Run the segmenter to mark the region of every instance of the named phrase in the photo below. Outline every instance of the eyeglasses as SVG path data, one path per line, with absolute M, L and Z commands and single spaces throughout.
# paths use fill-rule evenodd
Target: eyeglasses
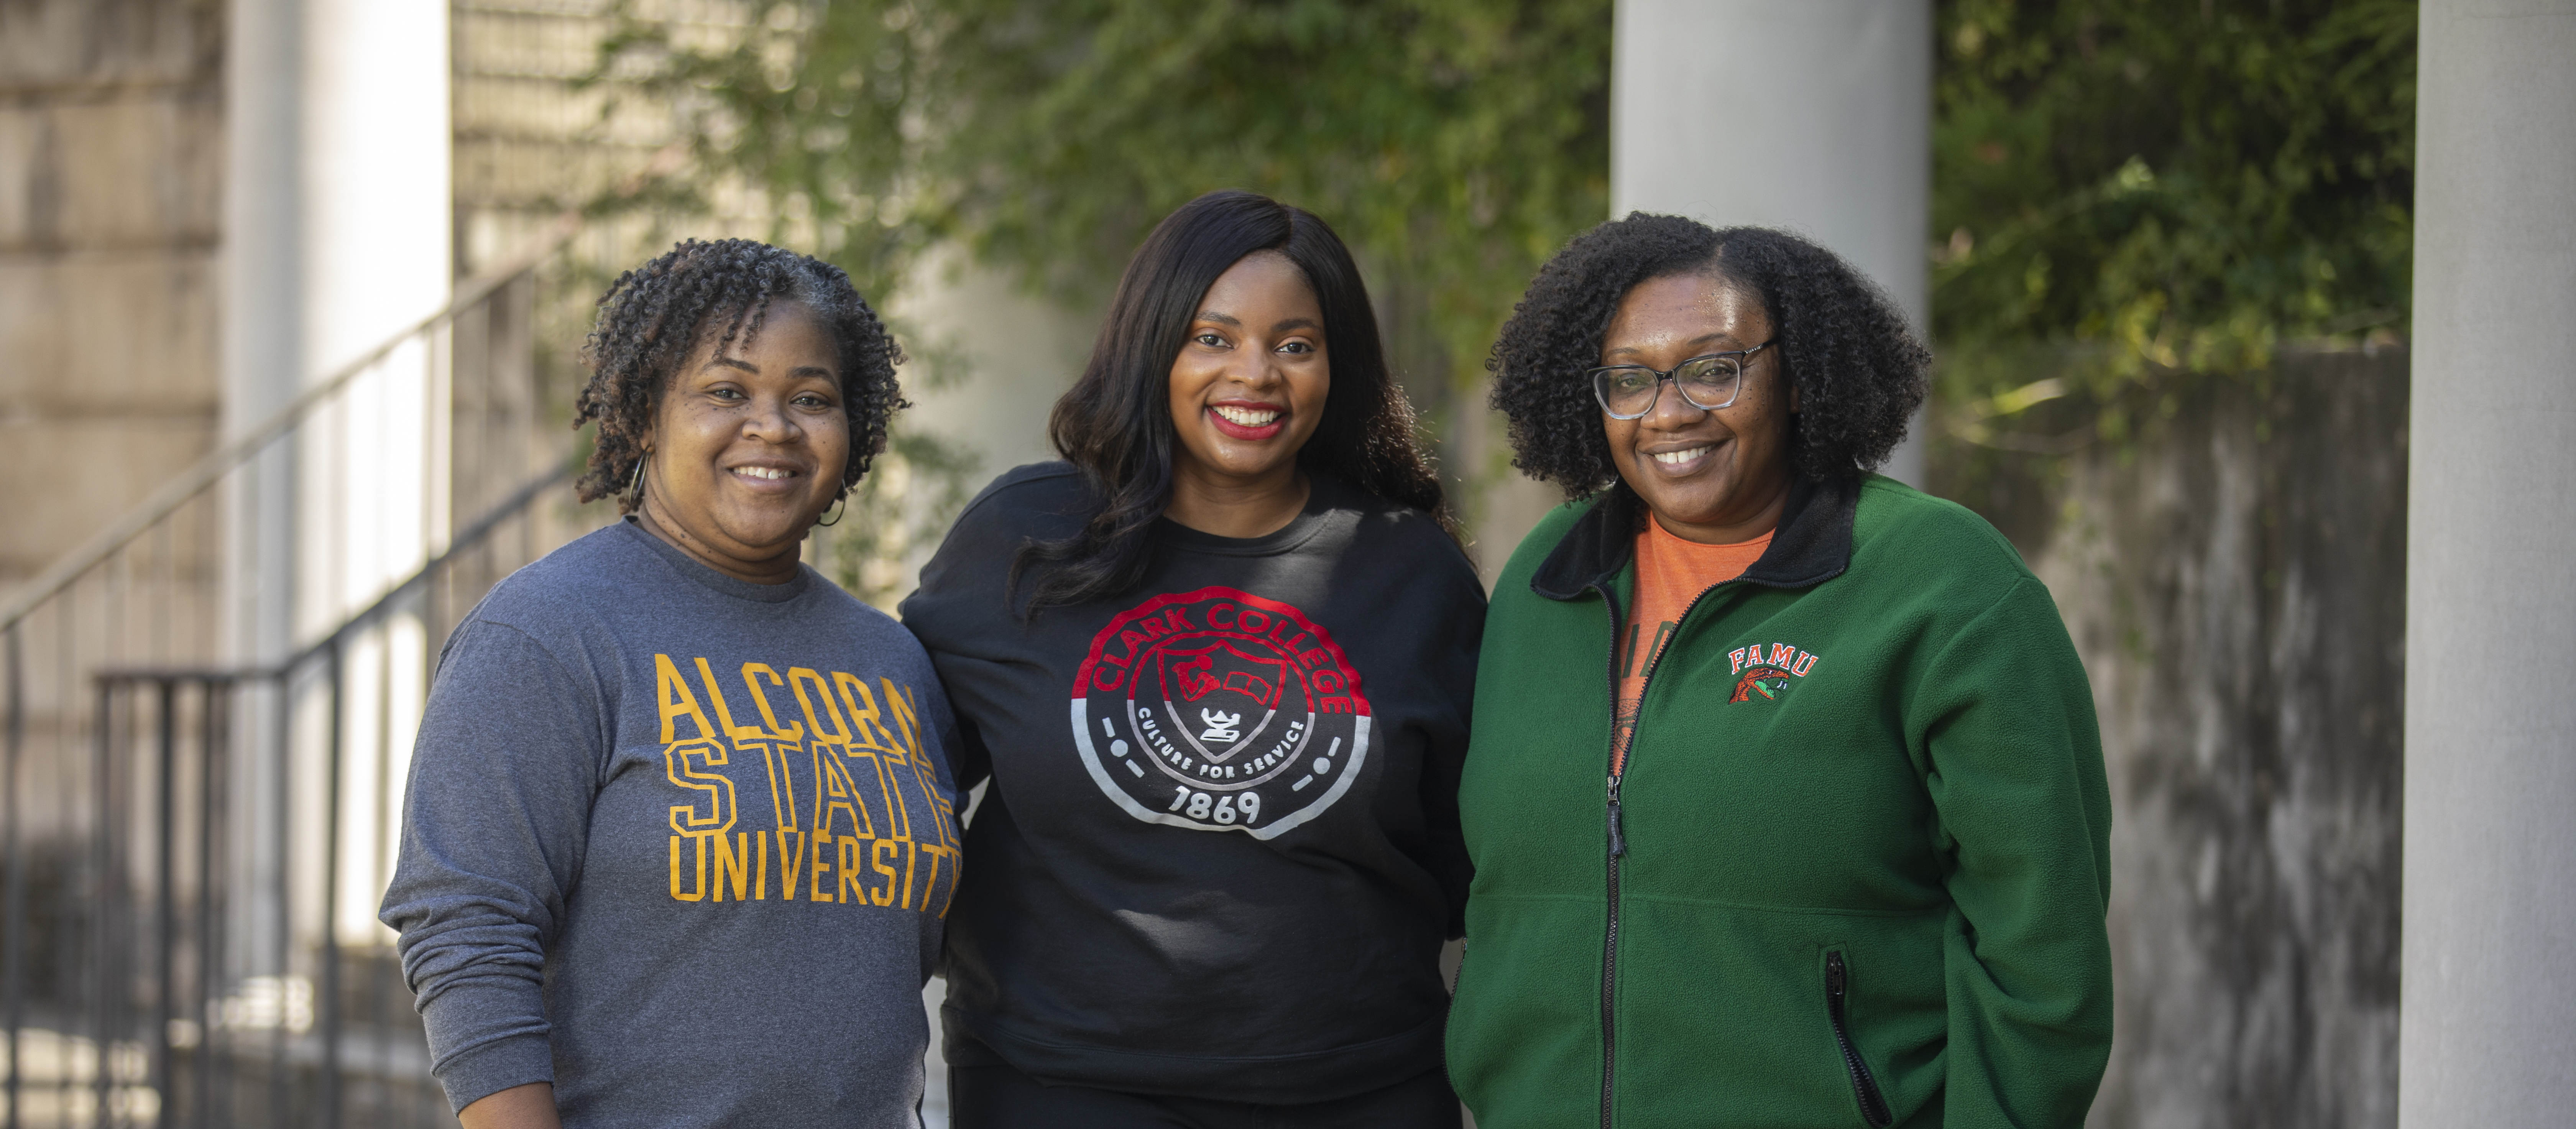
M 1670 378 L 1687 403 L 1708 412 L 1730 407 L 1740 393 L 1745 364 L 1749 358 L 1775 342 L 1766 342 L 1745 350 L 1702 355 L 1685 360 L 1670 371 L 1661 371 L 1637 364 L 1592 368 L 1586 374 L 1605 413 L 1615 420 L 1641 419 L 1655 408 L 1663 381 Z

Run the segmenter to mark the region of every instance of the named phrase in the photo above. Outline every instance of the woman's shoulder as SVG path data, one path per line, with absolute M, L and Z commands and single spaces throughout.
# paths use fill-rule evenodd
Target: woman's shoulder
M 622 522 L 592 531 L 557 548 L 499 580 L 458 622 L 441 650 L 441 669 L 448 667 L 450 658 L 478 656 L 471 665 L 507 655 L 506 663 L 550 655 L 557 663 L 578 664 L 586 639 L 595 636 L 634 600 L 634 568 L 651 560 L 650 553 L 628 539 L 641 532 Z
M 868 632 L 887 631 L 903 634 L 900 623 L 894 616 L 862 600 L 809 564 L 800 565 L 805 589 L 791 606 L 794 614 L 801 622 L 820 622 L 836 630 Z
M 1864 568 L 1876 557 L 1901 568 L 1918 581 L 1945 579 L 2007 588 L 2033 575 L 2017 549 L 1990 522 L 1961 504 L 1934 496 L 1883 475 L 1872 475 L 1861 481 L 1854 523 L 1854 569 Z
M 506 625 L 537 637 L 602 625 L 614 626 L 638 615 L 658 619 L 672 613 L 671 599 L 687 600 L 707 592 L 699 582 L 676 571 L 662 548 L 631 522 L 620 521 L 578 537 L 504 578 L 485 594 L 466 620 Z M 794 604 L 799 618 L 826 617 L 842 628 L 895 627 L 892 618 L 855 598 L 807 565 Z M 708 606 L 724 606 L 721 598 Z
M 1565 540 L 1579 522 L 1608 497 L 1606 491 L 1562 501 L 1548 509 L 1511 549 L 1499 574 L 1494 591 L 1496 600 L 1540 599 L 1530 588 L 1534 576 Z
M 982 630 L 990 617 L 1001 615 L 998 596 L 1011 585 L 1013 563 L 1022 548 L 1033 540 L 1059 540 L 1078 532 L 1090 516 L 1094 504 L 1082 475 L 1068 463 L 1060 461 L 1019 466 L 998 476 L 965 505 L 921 573 L 917 589 L 902 603 L 901 620 L 916 636 Z
M 957 525 L 1022 525 L 1031 520 L 1051 518 L 1076 521 L 1085 520 L 1094 501 L 1091 490 L 1079 471 L 1068 462 L 1060 460 L 1016 466 L 993 479 L 966 504 L 957 520 Z
M 498 582 L 460 623 L 458 630 L 503 628 L 551 651 L 579 648 L 670 622 L 672 615 L 722 614 L 733 603 L 710 593 L 689 578 L 672 573 L 670 561 L 641 539 L 653 536 L 622 521 L 575 539 Z M 799 630 L 845 640 L 857 646 L 919 653 L 918 644 L 894 617 L 860 600 L 808 565 L 802 568 L 801 591 L 784 603 L 758 605 L 792 617 Z
M 1332 492 L 1326 501 L 1333 507 L 1353 511 L 1359 519 L 1354 549 L 1400 562 L 1402 568 L 1427 569 L 1433 578 L 1463 583 L 1474 588 L 1481 602 L 1482 585 L 1466 552 L 1436 516 L 1408 504 L 1378 495 L 1341 479 L 1319 474 L 1314 476 L 1318 487 Z
M 932 678 L 932 663 L 923 644 L 899 618 L 867 603 L 807 567 L 809 590 L 801 600 L 798 630 L 808 634 L 828 636 L 848 653 L 867 655 L 870 661 L 908 671 L 913 679 Z
M 934 564 L 953 568 L 961 558 L 978 560 L 1015 555 L 1028 540 L 1058 540 L 1077 533 L 1098 508 L 1090 488 L 1080 472 L 1064 461 L 1020 465 L 994 478 L 959 511 L 934 558 Z
M 621 521 L 580 536 L 502 578 L 479 602 L 467 619 L 504 623 L 528 631 L 534 624 L 556 622 L 608 605 L 632 592 L 632 568 L 653 561 L 648 551 L 630 540 L 642 532 Z

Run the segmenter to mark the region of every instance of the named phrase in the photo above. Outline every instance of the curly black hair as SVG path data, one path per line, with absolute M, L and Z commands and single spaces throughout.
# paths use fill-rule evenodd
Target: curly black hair
M 663 394 L 695 347 L 713 333 L 717 349 L 757 334 L 771 302 L 783 299 L 802 303 L 827 326 L 838 346 L 843 402 L 850 429 L 850 450 L 837 497 L 845 496 L 885 446 L 890 418 L 906 404 L 893 371 L 904 359 L 902 351 L 844 271 L 827 263 L 753 240 L 727 239 L 709 242 L 691 239 L 618 278 L 598 300 L 599 312 L 581 355 L 591 375 L 577 398 L 573 427 L 598 421 L 597 442 L 576 488 L 581 502 L 617 495 L 621 512 L 630 512 L 640 500 L 627 489 L 643 459 L 643 446 Z
M 1575 238 L 1542 268 L 1500 333 L 1486 366 L 1496 377 L 1490 404 L 1507 416 L 1515 466 L 1538 480 L 1556 483 L 1573 499 L 1587 498 L 1618 479 L 1598 405 L 1583 373 L 1600 364 L 1601 341 L 1622 299 L 1639 283 L 1679 275 L 1705 275 L 1737 286 L 1760 301 L 1774 327 L 1775 346 L 1800 399 L 1800 411 L 1792 417 L 1790 455 L 1795 473 L 1819 480 L 1853 479 L 1881 464 L 1904 437 L 1908 420 L 1927 395 L 1930 354 L 1888 295 L 1833 253 L 1793 234 L 1753 227 L 1714 229 L 1688 218 L 1639 212 L 1598 226 Z

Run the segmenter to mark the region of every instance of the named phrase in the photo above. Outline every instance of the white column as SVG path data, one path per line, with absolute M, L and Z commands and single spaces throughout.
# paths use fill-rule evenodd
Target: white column
M 388 340 L 446 304 L 452 275 L 448 28 L 446 0 L 302 0 L 307 49 L 302 58 L 301 312 L 302 382 L 317 379 Z M 342 408 L 314 427 L 299 510 L 317 528 L 304 531 L 298 622 L 305 633 L 322 630 L 363 606 L 422 562 L 432 539 L 426 527 L 436 500 L 424 473 L 431 464 L 432 398 L 443 387 L 427 342 L 412 342 L 352 386 Z
M 311 379 L 344 365 L 438 311 L 450 297 L 453 266 L 448 0 L 304 0 L 310 49 L 305 56 L 305 276 L 303 340 Z M 447 435 L 443 334 L 407 341 L 343 394 L 343 407 L 316 421 L 300 481 L 299 635 L 329 630 L 419 568 L 444 538 L 445 460 L 431 443 Z M 418 618 L 403 613 L 355 640 L 344 656 L 344 751 L 337 929 L 344 944 L 388 939 L 374 912 L 390 867 L 393 826 L 376 817 L 396 812 L 427 678 L 420 667 L 428 647 Z
M 237 0 L 230 6 L 226 42 L 226 155 L 220 264 L 221 431 L 229 441 L 292 399 L 305 366 L 302 343 L 303 254 L 300 83 L 304 37 L 298 0 Z M 282 454 L 272 454 L 232 487 L 226 502 L 231 515 L 227 549 L 226 617 L 233 658 L 244 663 L 273 663 L 288 648 L 287 592 L 292 582 L 291 465 Z
M 265 418 L 313 382 L 440 308 L 448 298 L 452 269 L 447 5 L 441 0 L 234 0 L 229 12 L 222 312 L 225 432 L 233 435 Z M 297 445 L 295 482 L 264 481 L 236 539 L 235 636 L 246 657 L 274 658 L 292 636 L 325 626 L 412 565 L 431 538 L 430 420 L 438 386 L 427 350 L 414 347 L 363 381 L 346 410 Z M 298 553 L 279 551 L 290 536 Z
M 1686 215 L 1717 226 L 1757 225 L 1791 229 L 1835 251 L 1887 289 L 1921 330 L 1926 327 L 1932 24 L 1929 0 L 1619 0 L 1616 11 L 1612 97 L 1612 213 L 1619 217 L 1636 210 Z M 1910 483 L 1923 480 L 1919 443 L 1911 437 L 1884 470 Z
M 226 432 L 239 435 L 300 393 L 441 309 L 452 291 L 449 7 L 446 0 L 236 0 L 230 5 L 223 311 Z M 434 335 L 407 341 L 306 422 L 235 487 L 229 603 L 236 658 L 268 665 L 319 637 L 419 567 L 446 534 L 444 501 L 445 361 Z M 338 928 L 345 942 L 371 941 L 381 929 L 371 920 L 387 839 L 376 794 L 397 794 L 419 705 L 424 641 L 418 620 L 402 617 L 358 639 L 347 653 Z M 297 726 L 298 758 L 313 758 L 323 737 L 309 716 Z M 307 852 L 319 828 L 297 824 Z M 307 781 L 319 763 L 298 760 Z
M 2407 587 L 2400 1123 L 2408 1127 L 2556 1125 L 2576 1096 L 2576 808 L 2576 503 L 2576 186 L 2576 0 L 2426 0 L 2421 9 Z

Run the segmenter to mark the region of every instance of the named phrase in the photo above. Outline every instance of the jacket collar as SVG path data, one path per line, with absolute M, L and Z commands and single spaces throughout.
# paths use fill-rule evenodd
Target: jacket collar
M 1817 481 L 1802 476 L 1792 483 L 1780 523 L 1766 552 L 1740 577 L 1746 582 L 1779 588 L 1805 588 L 1840 576 L 1850 565 L 1859 481 Z M 1546 598 L 1570 601 L 1596 585 L 1606 592 L 1629 563 L 1645 508 L 1640 498 L 1623 482 L 1615 482 L 1571 528 L 1532 576 L 1531 590 Z

